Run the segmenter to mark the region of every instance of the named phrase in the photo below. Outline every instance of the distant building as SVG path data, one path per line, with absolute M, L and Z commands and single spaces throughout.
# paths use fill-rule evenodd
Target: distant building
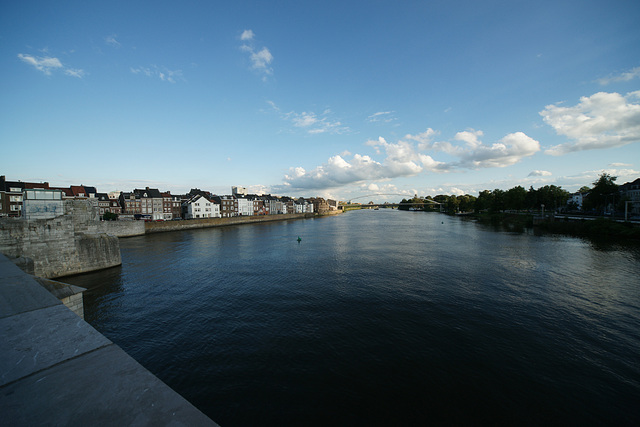
M 313 208 L 315 213 L 316 212 L 320 214 L 324 214 L 329 211 L 329 205 L 324 198 L 312 198 L 310 200 L 313 204 Z
M 64 214 L 63 191 L 52 189 L 25 189 L 23 193 L 23 216 L 27 219 L 50 219 Z
M 133 192 L 121 192 L 118 200 L 122 210 L 122 213 L 126 215 L 141 215 L 141 203 L 140 196 Z
M 640 178 L 633 181 L 623 184 L 619 188 L 620 193 L 624 201 L 630 201 L 628 208 L 628 213 L 634 215 L 640 215 Z
M 238 202 L 236 197 L 229 195 L 225 195 L 221 196 L 215 196 L 211 199 L 220 206 L 220 213 L 221 217 L 226 218 L 231 217 L 238 216 Z
M 18 181 L 7 181 L 5 176 L 3 174 L 0 178 L 0 216 L 19 217 L 22 215 L 23 205 L 23 191 L 26 189 L 49 189 L 49 182 L 39 183 L 34 183 Z
M 220 209 L 218 204 L 202 195 L 194 195 L 191 199 L 184 204 L 185 218 L 186 219 L 209 218 L 220 217 Z
M 254 206 L 253 201 L 247 195 L 241 194 L 234 194 L 237 204 L 237 216 L 250 216 L 254 214 Z
M 587 192 L 575 192 L 577 193 L 572 193 L 567 201 L 567 204 L 572 203 L 576 206 L 579 211 L 582 211 L 583 207 L 583 202 L 589 193 Z
M 247 189 L 245 187 L 233 186 L 232 187 L 232 195 L 236 196 L 237 195 L 248 195 Z
M 134 193 L 140 197 L 140 206 L 141 210 L 140 213 L 143 218 L 147 218 L 153 220 L 165 220 L 164 207 L 164 200 L 159 190 L 147 187 L 144 189 L 134 189 Z

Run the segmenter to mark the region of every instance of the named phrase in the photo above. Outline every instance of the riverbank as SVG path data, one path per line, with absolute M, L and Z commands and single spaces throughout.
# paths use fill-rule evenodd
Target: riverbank
M 207 218 L 173 221 L 145 222 L 145 234 L 149 234 L 163 232 L 189 230 L 193 229 L 217 227 L 234 225 L 260 223 L 278 221 L 304 219 L 313 218 L 320 215 L 312 213 L 304 213 L 300 214 L 287 214 L 271 215 L 249 216 L 242 216 L 226 218 Z
M 624 239 L 640 240 L 640 227 L 632 223 L 622 223 L 602 218 L 589 220 L 585 219 L 579 220 L 571 220 L 564 218 L 560 220 L 552 217 L 536 220 L 535 216 L 531 214 L 497 213 L 466 214 L 463 218 L 475 220 L 481 223 L 502 227 L 510 231 L 523 231 L 527 228 L 533 228 L 547 233 L 560 234 L 581 237 L 612 237 Z

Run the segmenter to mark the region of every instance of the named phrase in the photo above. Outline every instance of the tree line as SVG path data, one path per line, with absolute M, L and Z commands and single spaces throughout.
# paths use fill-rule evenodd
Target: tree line
M 477 197 L 468 194 L 462 195 L 438 195 L 434 197 L 428 196 L 423 198 L 416 196 L 410 199 L 402 199 L 398 209 L 407 210 L 442 211 L 449 213 L 486 212 L 523 211 L 578 211 L 578 205 L 573 202 L 568 202 L 571 197 L 570 193 L 559 186 L 547 185 L 536 189 L 531 186 L 528 190 L 521 186 L 517 186 L 507 190 L 498 189 L 481 191 Z M 582 212 L 601 214 L 606 210 L 613 208 L 617 210 L 624 206 L 624 199 L 619 195 L 618 186 L 615 182 L 618 178 L 603 172 L 591 187 L 585 186 L 579 190 L 583 195 Z

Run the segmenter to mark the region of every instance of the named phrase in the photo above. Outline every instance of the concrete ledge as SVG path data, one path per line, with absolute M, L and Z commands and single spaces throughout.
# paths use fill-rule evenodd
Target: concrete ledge
M 61 303 L 30 276 L 23 272 L 4 256 L 0 254 L 0 420 L 2 425 L 21 426 L 44 425 L 125 425 L 129 426 L 184 425 L 217 425 L 206 416 Z

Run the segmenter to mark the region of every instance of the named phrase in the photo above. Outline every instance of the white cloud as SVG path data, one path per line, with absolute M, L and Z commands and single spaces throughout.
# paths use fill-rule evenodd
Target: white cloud
M 424 132 L 414 135 L 406 134 L 405 139 L 413 140 L 418 142 L 418 150 L 425 151 L 433 147 L 432 139 L 439 133 L 431 128 L 429 128 Z
M 151 68 L 147 67 L 130 68 L 130 71 L 134 74 L 139 74 L 144 75 L 148 77 L 156 77 L 163 81 L 171 83 L 175 83 L 179 80 L 184 80 L 181 70 L 170 70 L 164 67 L 161 68 L 156 66 L 152 66 Z
M 640 67 L 636 67 L 628 71 L 615 75 L 611 75 L 607 77 L 599 79 L 598 82 L 602 85 L 607 85 L 611 83 L 622 82 L 626 82 L 632 80 L 636 78 L 640 78 Z
M 611 167 L 631 167 L 634 165 L 627 163 L 612 163 L 607 166 Z
M 84 77 L 85 73 L 83 70 L 79 69 L 72 69 L 68 68 L 70 69 L 65 69 L 64 73 L 67 75 L 78 78 L 80 78 Z
M 398 120 L 393 116 L 394 112 L 392 111 L 386 111 L 384 112 L 377 112 L 367 117 L 367 121 L 371 123 L 381 122 L 384 123 L 389 123 Z
M 58 70 L 62 71 L 66 75 L 81 78 L 86 74 L 82 69 L 74 69 L 65 67 L 58 58 L 52 57 L 36 57 L 25 54 L 17 54 L 18 58 L 24 62 L 33 66 L 38 70 L 42 72 L 46 75 L 52 75 L 52 71 Z
M 552 174 L 551 172 L 542 170 L 534 170 L 528 174 L 528 177 L 545 176 L 551 176 Z
M 111 46 L 117 48 L 121 47 L 121 43 L 118 42 L 116 38 L 118 36 L 116 34 L 105 37 L 105 39 L 104 39 L 106 44 Z
M 254 37 L 255 36 L 252 30 L 248 29 L 250 30 L 244 30 L 240 37 L 240 39 L 244 41 L 248 40 L 252 40 Z
M 282 113 L 279 107 L 273 101 L 267 101 L 273 110 L 280 114 L 282 119 L 291 123 L 294 128 L 302 129 L 309 134 L 320 134 L 324 133 L 335 134 L 341 134 L 350 132 L 349 127 L 345 126 L 338 120 L 334 119 L 331 109 L 326 109 L 320 114 L 311 111 L 309 112 L 305 111 L 301 113 L 294 112 Z
M 255 36 L 252 30 L 244 30 L 240 38 L 243 41 L 247 42 L 240 47 L 241 50 L 249 53 L 249 56 L 253 69 L 261 73 L 264 73 L 263 80 L 267 76 L 273 74 L 273 70 L 270 66 L 274 59 L 274 58 L 270 51 L 267 47 L 262 47 L 261 49 L 257 49 L 253 43 Z
M 484 136 L 482 131 L 469 130 L 471 131 L 467 131 L 459 132 L 455 135 L 454 139 L 465 142 L 468 146 L 472 148 L 478 148 L 481 144 L 479 137 Z
M 640 141 L 640 104 L 632 102 L 640 97 L 640 91 L 635 91 L 623 96 L 617 93 L 610 93 L 600 92 L 588 97 L 582 97 L 577 105 L 570 107 L 563 107 L 559 105 L 549 105 L 539 113 L 547 124 L 553 127 L 558 134 L 566 136 L 573 141 L 552 147 L 544 152 L 553 155 L 560 155 L 576 151 L 617 147 Z
M 51 75 L 52 70 L 63 68 L 62 64 L 58 58 L 48 57 L 36 57 L 29 55 L 22 54 L 18 54 L 18 57 L 24 62 L 33 66 L 38 70 L 42 72 L 47 75 Z
M 464 151 L 459 154 L 462 159 L 461 166 L 466 167 L 475 168 L 505 167 L 519 162 L 522 158 L 531 156 L 540 150 L 540 143 L 521 132 L 515 132 L 507 135 L 499 141 L 490 146 L 480 145 L 471 146 L 471 151 Z
M 456 133 L 453 140 L 463 142 L 465 145 L 457 145 L 447 141 L 440 141 L 432 143 L 427 140 L 418 145 L 420 150 L 430 150 L 442 152 L 458 158 L 458 162 L 453 162 L 445 166 L 444 164 L 439 165 L 439 170 L 449 170 L 455 168 L 465 168 L 472 169 L 510 166 L 534 154 L 540 150 L 540 143 L 521 132 L 509 134 L 497 142 L 491 145 L 486 145 L 481 142 L 479 137 L 483 136 L 483 131 L 470 129 L 466 131 Z M 429 138 L 436 133 L 431 130 Z

